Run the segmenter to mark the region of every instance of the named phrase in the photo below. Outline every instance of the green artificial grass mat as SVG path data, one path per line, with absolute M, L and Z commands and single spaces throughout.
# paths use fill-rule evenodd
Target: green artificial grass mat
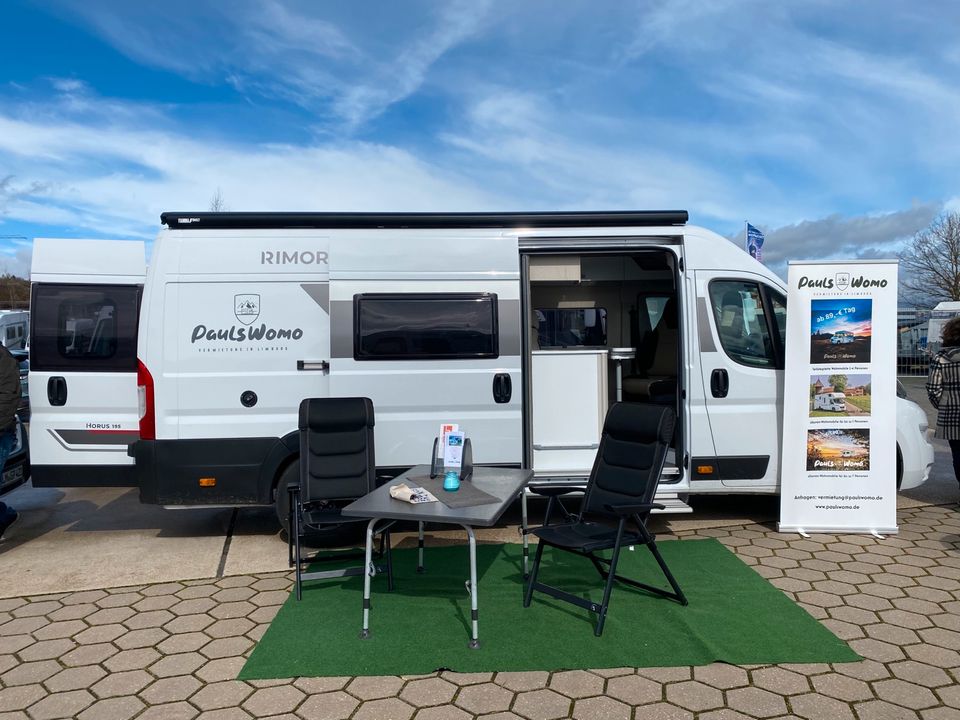
M 529 609 L 522 606 L 521 545 L 478 545 L 480 649 L 467 648 L 470 635 L 470 601 L 463 582 L 469 577 L 467 545 L 425 548 L 425 574 L 416 574 L 416 549 L 393 550 L 395 590 L 387 593 L 384 573 L 372 579 L 371 637 L 360 640 L 363 577 L 358 576 L 305 583 L 301 602 L 291 593 L 240 672 L 239 680 L 316 676 L 412 675 L 446 669 L 462 672 L 516 671 L 701 665 L 719 661 L 734 664 L 851 662 L 861 659 L 848 646 L 714 539 L 664 541 L 657 545 L 688 598 L 689 606 L 620 584 L 614 586 L 603 636 L 593 636 L 595 614 L 537 592 Z M 588 559 L 546 549 L 539 580 L 598 601 L 602 596 L 602 581 Z M 622 552 L 618 573 L 660 587 L 669 587 L 646 547 Z

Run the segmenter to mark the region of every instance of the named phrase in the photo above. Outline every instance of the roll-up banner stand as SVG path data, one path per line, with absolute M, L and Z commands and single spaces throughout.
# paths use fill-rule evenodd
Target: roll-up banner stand
M 802 533 L 827 532 L 896 534 L 896 363 L 897 261 L 893 260 L 869 261 L 789 263 L 782 451 L 780 531 Z

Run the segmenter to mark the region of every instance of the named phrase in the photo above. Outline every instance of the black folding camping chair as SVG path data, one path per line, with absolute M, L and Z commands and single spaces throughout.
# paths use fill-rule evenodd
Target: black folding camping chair
M 393 582 L 389 532 L 390 522 L 378 529 L 381 541 L 381 556 L 386 562 L 369 568 L 362 566 L 304 572 L 303 565 L 364 556 L 363 552 L 345 554 L 317 554 L 304 558 L 301 546 L 305 534 L 352 523 L 367 523 L 368 519 L 347 517 L 340 514 L 343 506 L 375 489 L 374 412 L 372 400 L 362 397 L 343 398 L 307 398 L 302 401 L 299 410 L 300 456 L 300 483 L 288 486 L 290 494 L 290 523 L 288 535 L 288 551 L 290 564 L 295 567 L 296 599 L 301 599 L 303 581 L 387 571 L 388 589 L 393 590 Z
M 688 602 L 657 548 L 654 535 L 645 526 L 652 510 L 664 508 L 653 500 L 674 431 L 675 413 L 670 407 L 621 402 L 611 406 L 605 418 L 600 444 L 579 512 L 576 516 L 565 515 L 563 522 L 550 524 L 551 513 L 560 495 L 569 492 L 569 487 L 531 487 L 530 491 L 550 497 L 543 526 L 527 530 L 540 540 L 524 598 L 524 606 L 529 607 L 535 590 L 599 614 L 594 635 L 602 635 L 614 580 L 676 601 L 686 606 Z M 603 600 L 597 603 L 543 583 L 537 580 L 544 549 L 548 546 L 587 557 L 605 581 Z M 649 549 L 672 588 L 672 592 L 615 574 L 622 546 L 642 545 Z M 588 518 L 615 519 L 616 526 Z M 613 549 L 610 559 L 597 553 Z M 628 528 L 628 520 L 632 521 L 634 528 Z

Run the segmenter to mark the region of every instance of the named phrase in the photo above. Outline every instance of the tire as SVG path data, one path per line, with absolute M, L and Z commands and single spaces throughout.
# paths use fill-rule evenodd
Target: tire
M 306 530 L 300 539 L 303 546 L 315 548 L 328 548 L 352 546 L 362 542 L 367 522 L 345 522 L 341 524 L 332 524 L 319 529 Z M 300 465 L 296 458 L 282 471 L 277 485 L 275 497 L 275 509 L 284 540 L 289 537 L 289 523 L 290 497 L 287 487 L 299 483 Z
M 896 449 L 896 488 L 899 493 L 902 483 L 904 467 L 902 453 L 898 442 Z

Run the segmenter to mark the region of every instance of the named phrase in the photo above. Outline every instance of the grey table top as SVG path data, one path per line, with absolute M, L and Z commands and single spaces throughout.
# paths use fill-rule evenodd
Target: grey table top
M 429 465 L 419 465 L 411 469 L 365 496 L 347 505 L 341 512 L 346 516 L 420 521 L 425 522 L 460 524 L 485 527 L 493 526 L 532 476 L 532 470 L 519 469 L 475 467 L 470 481 L 479 489 L 497 498 L 501 502 L 458 508 L 449 508 L 443 502 L 412 504 L 392 498 L 389 494 L 389 487 L 419 476 L 429 475 Z

